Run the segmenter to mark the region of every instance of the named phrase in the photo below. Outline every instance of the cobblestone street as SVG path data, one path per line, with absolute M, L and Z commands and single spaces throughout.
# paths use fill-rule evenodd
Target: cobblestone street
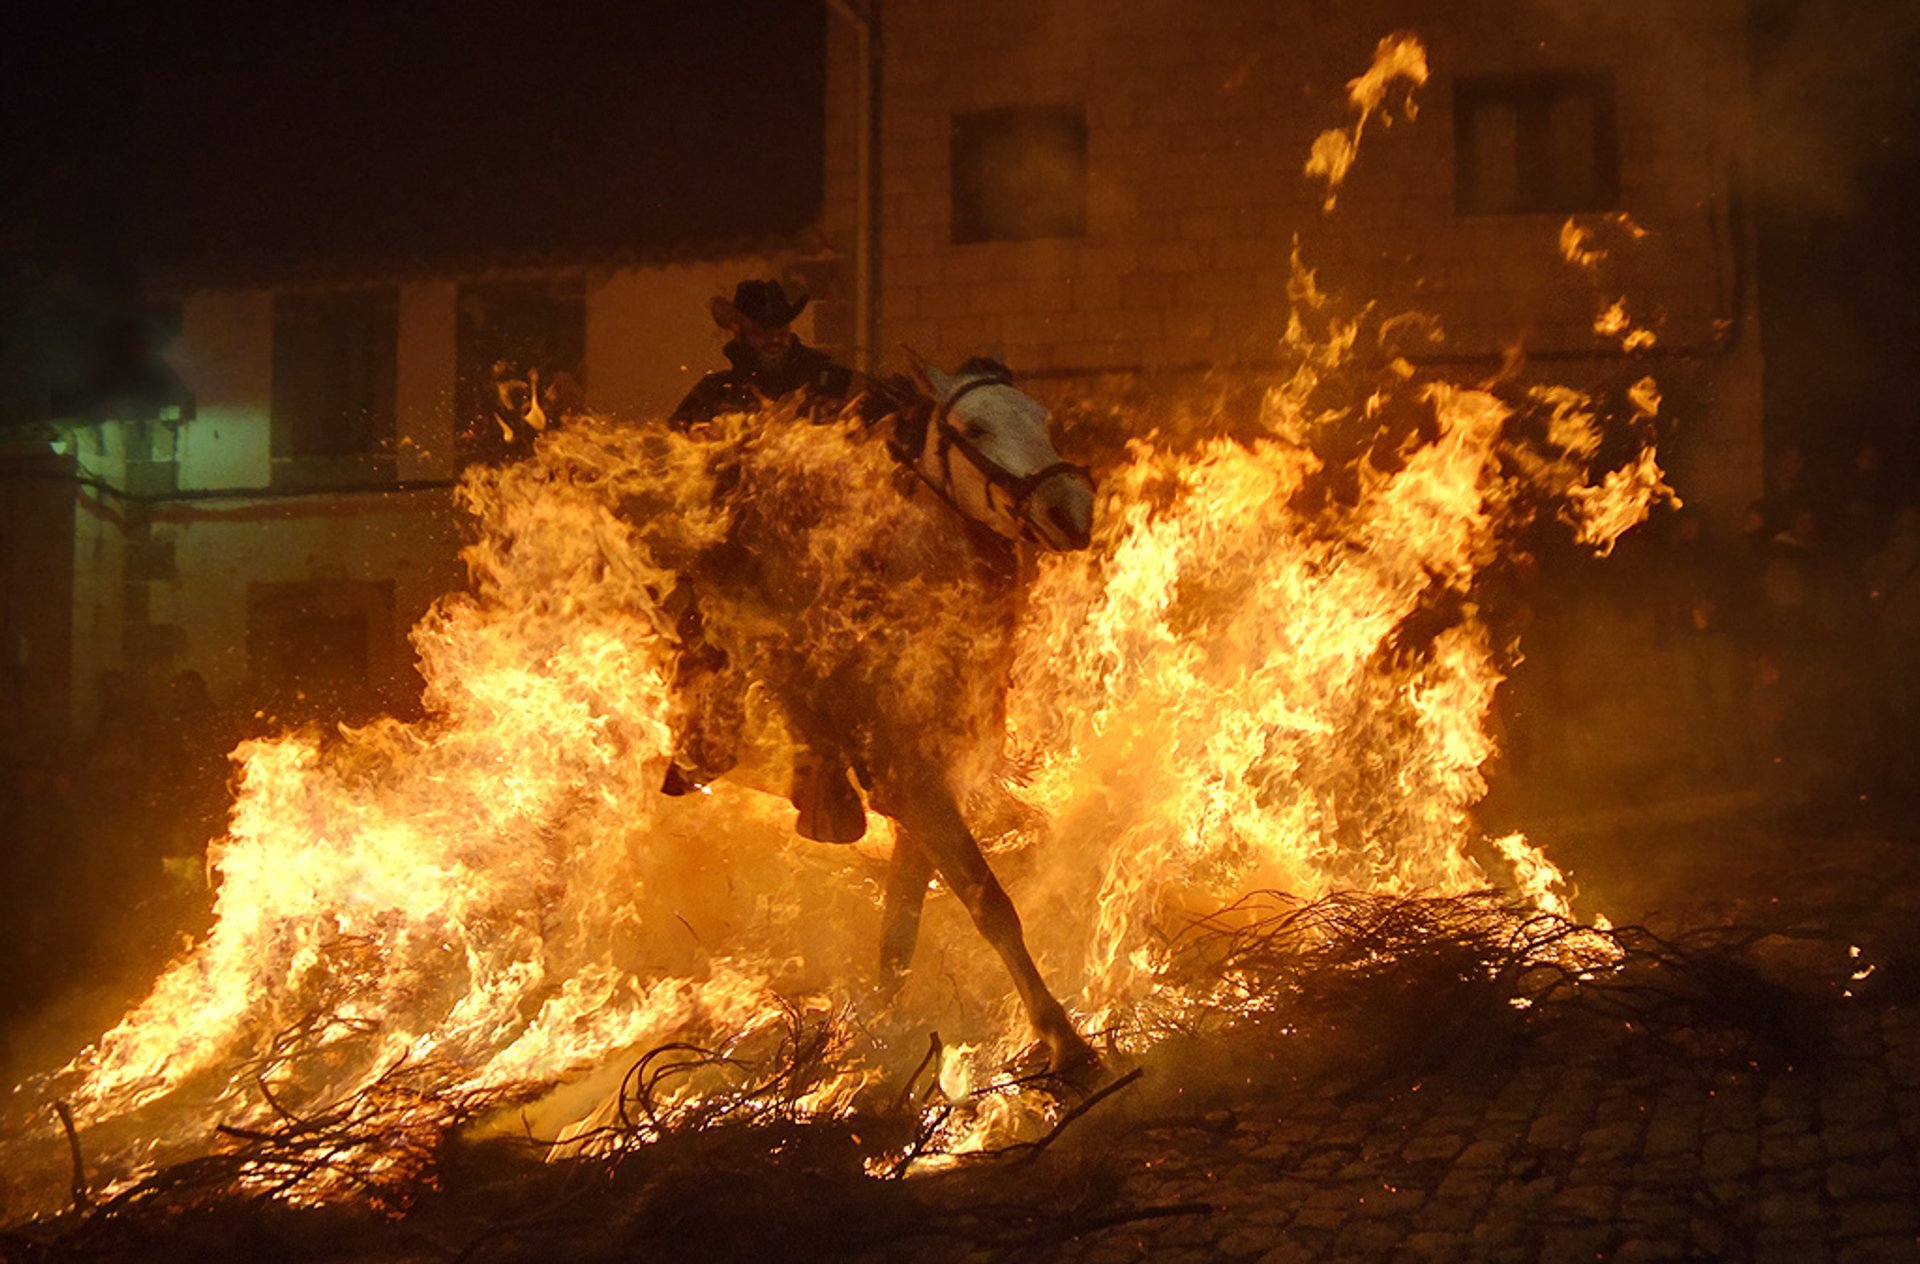
M 1761 937 L 1752 950 L 1761 972 L 1819 1015 L 1819 1049 L 1802 1061 L 1732 1065 L 1696 1050 L 1596 1022 L 1561 1025 L 1502 1065 L 1336 1093 L 1289 1092 L 1175 1118 L 1137 1119 L 1048 1160 L 1101 1166 L 1115 1182 L 1111 1204 L 1142 1217 L 1079 1236 L 1043 1253 L 1094 1264 L 1125 1261 L 1563 1261 L 1612 1260 L 1899 1261 L 1920 1259 L 1920 1012 L 1913 983 L 1915 849 L 1870 836 L 1805 841 L 1766 823 L 1614 823 L 1564 849 L 1603 908 L 1668 929 L 1734 919 L 1795 932 Z
M 1819 1071 L 1729 1073 L 1695 1080 L 1619 1064 L 1617 1047 L 1543 1048 L 1494 1088 L 1435 1082 L 1346 1100 L 1294 1100 L 1189 1124 L 1141 1128 L 1112 1157 L 1128 1174 L 1120 1198 L 1139 1207 L 1204 1202 L 1212 1210 L 1127 1226 L 1081 1241 L 1064 1255 L 1079 1260 L 1614 1260 L 1745 1259 L 1788 1262 L 1918 1259 L 1914 1151 L 1920 1136 L 1920 1023 L 1905 1010 L 1859 1015 L 1842 1036 L 1845 1052 Z

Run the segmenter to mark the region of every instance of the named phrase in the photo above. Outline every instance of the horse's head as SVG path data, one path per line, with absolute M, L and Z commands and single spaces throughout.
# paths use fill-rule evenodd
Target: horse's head
M 996 360 L 972 358 L 951 375 L 916 357 L 914 367 L 933 404 L 922 435 L 911 446 L 914 470 L 962 514 L 1009 538 L 1029 540 L 1043 547 L 1064 552 L 1089 546 L 1094 485 L 1086 468 L 1062 460 L 1050 439 L 1047 410 L 1013 384 L 1010 371 Z

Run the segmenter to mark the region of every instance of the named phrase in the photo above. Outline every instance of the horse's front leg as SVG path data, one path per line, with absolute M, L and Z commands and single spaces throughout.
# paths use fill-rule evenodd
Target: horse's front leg
M 905 826 L 896 824 L 894 841 L 885 883 L 880 952 L 880 987 L 884 996 L 891 1000 L 901 989 L 915 952 L 925 900 L 934 871 L 933 860 Z
M 943 776 L 936 769 L 925 769 L 896 787 L 888 787 L 887 801 L 899 805 L 899 818 L 916 846 L 923 848 L 935 869 L 967 909 L 981 935 L 992 945 L 1009 971 L 1033 1028 L 1048 1050 L 1049 1069 L 1057 1071 L 1095 1061 L 1093 1050 L 1074 1028 L 1063 1007 L 1047 987 L 1025 943 L 1022 925 L 1013 903 L 993 873 L 963 818 Z

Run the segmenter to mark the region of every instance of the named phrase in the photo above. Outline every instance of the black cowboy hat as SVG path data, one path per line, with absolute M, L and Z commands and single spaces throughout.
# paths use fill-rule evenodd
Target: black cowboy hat
M 727 329 L 738 331 L 743 322 L 768 329 L 786 326 L 807 306 L 810 297 L 803 293 L 796 299 L 790 299 L 780 281 L 770 280 L 744 280 L 736 286 L 731 301 L 717 296 L 711 300 L 710 307 L 714 320 Z

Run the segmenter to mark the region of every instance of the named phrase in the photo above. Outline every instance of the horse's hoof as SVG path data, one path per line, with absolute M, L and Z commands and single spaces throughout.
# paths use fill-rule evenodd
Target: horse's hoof
M 1064 1075 L 1098 1065 L 1098 1056 L 1092 1045 L 1079 1035 L 1072 1027 L 1068 1026 L 1062 1031 L 1043 1033 L 1042 1039 L 1048 1050 L 1048 1073 L 1058 1075 Z

